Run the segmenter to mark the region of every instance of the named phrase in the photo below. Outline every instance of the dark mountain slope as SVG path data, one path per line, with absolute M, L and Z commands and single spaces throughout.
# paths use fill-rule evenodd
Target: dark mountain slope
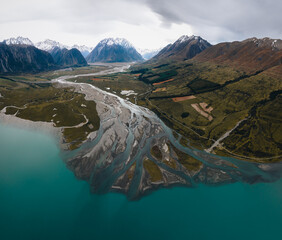
M 54 60 L 50 54 L 44 51 L 38 49 L 33 46 L 23 45 L 7 45 L 0 42 L 0 73 L 18 73 L 33 72 L 37 72 L 41 71 L 48 70 L 55 68 Z
M 51 52 L 51 54 L 56 64 L 62 67 L 71 67 L 86 66 L 87 64 L 86 60 L 85 59 L 82 55 L 80 51 L 74 48 L 70 50 L 65 49 L 67 48 L 61 49 L 59 47 L 55 47 Z

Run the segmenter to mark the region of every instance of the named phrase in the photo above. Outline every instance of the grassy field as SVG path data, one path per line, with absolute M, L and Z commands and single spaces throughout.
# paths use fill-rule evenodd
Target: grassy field
M 163 180 L 163 176 L 160 169 L 159 168 L 155 163 L 147 158 L 145 158 L 143 162 L 143 166 L 144 168 L 148 173 L 150 177 L 150 180 L 153 182 L 157 182 Z
M 261 158 L 261 162 L 270 161 L 270 162 L 279 161 L 279 158 L 271 158 L 273 157 L 281 155 L 282 143 L 282 115 L 281 111 L 282 101 L 282 95 L 277 95 L 274 99 L 270 99 L 263 103 L 259 104 L 253 108 L 253 114 L 245 123 L 241 125 L 228 136 L 224 142 L 225 152 L 222 148 L 217 151 L 218 154 L 223 151 L 223 153 L 229 152 L 234 153 L 228 155 L 241 156 L 249 156 L 249 152 L 252 152 L 254 157 L 258 157 Z
M 115 73 L 117 74 L 112 74 L 103 76 L 87 77 L 81 77 L 74 79 L 76 80 L 74 81 L 87 83 L 114 94 L 126 99 L 134 103 L 135 103 L 135 97 L 141 95 L 147 91 L 151 91 L 152 87 L 149 85 L 143 82 L 138 80 L 138 76 L 136 74 L 126 73 Z M 135 94 L 130 95 L 122 94 L 122 91 L 128 91 L 133 89 L 134 93 Z
M 35 121 L 52 122 L 55 127 L 63 127 L 63 133 L 66 143 L 68 143 L 71 150 L 79 147 L 89 134 L 99 128 L 100 121 L 96 111 L 96 104 L 92 101 L 86 101 L 83 95 L 81 94 L 74 93 L 72 89 L 67 89 L 55 88 L 49 82 L 40 86 L 36 84 L 26 84 L 21 82 L 17 82 L 7 79 L 0 78 L 0 91 L 1 95 L 0 102 L 0 111 L 6 106 L 6 114 L 15 115 L 20 118 Z M 79 125 L 84 122 L 83 126 Z

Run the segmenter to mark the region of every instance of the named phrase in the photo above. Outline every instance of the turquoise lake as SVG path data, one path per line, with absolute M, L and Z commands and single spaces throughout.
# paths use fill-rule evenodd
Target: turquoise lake
M 90 195 L 88 184 L 75 178 L 72 172 L 68 170 L 60 157 L 60 152 L 55 140 L 50 136 L 0 124 L 0 240 L 27 239 L 31 240 L 60 239 L 152 239 L 220 239 L 282 239 L 282 181 L 251 185 L 242 183 L 238 183 L 212 187 L 201 185 L 196 188 L 176 188 L 159 190 L 135 202 L 129 202 L 122 194 Z

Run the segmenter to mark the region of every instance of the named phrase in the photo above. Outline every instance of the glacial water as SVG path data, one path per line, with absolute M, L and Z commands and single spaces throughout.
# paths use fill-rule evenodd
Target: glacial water
M 214 187 L 202 185 L 196 188 L 176 188 L 159 190 L 135 202 L 129 202 L 122 194 L 114 194 L 96 195 L 90 194 L 87 183 L 76 179 L 71 171 L 67 169 L 60 157 L 59 150 L 55 140 L 50 136 L 0 124 L 0 240 L 26 239 L 30 240 L 69 239 L 77 240 L 86 239 L 124 239 L 198 239 L 249 239 L 282 239 L 282 181 L 252 185 L 237 183 Z

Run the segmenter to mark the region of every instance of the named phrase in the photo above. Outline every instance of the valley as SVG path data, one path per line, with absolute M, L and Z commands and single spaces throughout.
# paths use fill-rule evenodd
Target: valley
M 115 191 L 124 193 L 131 200 L 138 199 L 161 187 L 178 186 L 193 187 L 202 184 L 215 185 L 240 181 L 251 183 L 274 181 L 280 177 L 281 171 L 282 142 L 281 135 L 281 106 L 282 74 L 281 64 L 277 60 L 281 55 L 280 45 L 271 45 L 273 50 L 269 49 L 270 40 L 249 40 L 212 46 L 202 38 L 183 36 L 173 44 L 166 47 L 150 60 L 145 62 L 124 62 L 134 56 L 141 59 L 132 46 L 124 39 L 106 39 L 100 42 L 89 56 L 94 63 L 87 64 L 78 50 L 71 50 L 55 48 L 50 52 L 57 68 L 39 72 L 4 74 L 0 77 L 0 120 L 25 126 L 44 129 L 55 134 L 59 140 L 64 161 L 78 179 L 87 181 L 92 192 L 103 193 Z M 254 64 L 257 59 L 240 64 L 249 55 L 244 51 L 243 59 L 237 57 L 230 63 L 231 53 L 241 57 L 241 51 L 247 49 L 254 55 L 263 53 L 267 63 Z M 111 62 L 119 51 L 123 51 L 124 59 L 117 62 Z M 268 54 L 273 54 L 274 58 L 267 58 Z
M 222 91 L 239 91 L 229 87 L 238 84 L 237 80 L 225 87 L 216 89 L 206 80 L 195 85 L 183 80 L 187 70 L 177 64 L 167 63 L 160 66 L 146 65 L 146 72 L 138 65 L 120 64 L 120 66 L 109 64 L 77 68 L 72 71 L 60 71 L 22 77 L 9 76 L 1 78 L 0 91 L 1 95 L 0 102 L 1 114 L 37 122 L 48 122 L 59 132 L 63 154 L 66 164 L 78 178 L 88 181 L 92 191 L 100 193 L 116 191 L 125 193 L 129 199 L 137 199 L 157 188 L 175 185 L 195 186 L 200 183 L 213 184 L 231 183 L 238 180 L 249 182 L 256 181 L 255 176 L 260 175 L 260 181 L 273 181 L 279 176 L 280 168 L 279 146 L 275 145 L 279 140 L 277 133 L 272 140 L 265 143 L 265 150 L 272 146 L 271 152 L 278 155 L 266 155 L 266 158 L 257 157 L 255 151 L 249 147 L 248 152 L 240 157 L 244 148 L 238 148 L 233 138 L 244 138 L 252 143 L 251 147 L 255 146 L 256 141 L 245 134 L 241 134 L 244 125 L 240 124 L 210 151 L 218 155 L 210 154 L 208 150 L 218 139 L 236 125 L 240 121 L 250 124 L 255 115 L 248 117 L 249 109 L 234 110 L 243 104 L 236 98 L 226 98 Z M 274 108 L 279 106 L 279 92 L 268 101 L 257 105 L 258 116 L 270 110 L 269 106 L 273 107 L 274 114 L 268 114 L 279 121 L 279 112 Z M 214 66 L 189 62 L 184 64 L 190 68 L 202 69 L 201 74 L 219 68 Z M 225 67 L 218 70 L 220 77 L 228 71 L 228 77 L 233 74 L 235 79 L 239 79 L 241 73 Z M 258 92 L 250 102 L 250 106 L 256 105 L 260 96 Z M 273 81 L 269 93 L 281 86 Z M 226 80 L 218 79 L 217 84 L 224 84 L 230 80 L 226 75 Z M 234 106 L 232 112 L 225 107 L 224 100 L 228 100 L 228 106 Z M 147 84 L 153 77 L 159 85 Z M 177 89 L 177 94 L 169 95 L 170 91 Z M 172 81 L 170 70 L 175 74 Z M 148 75 L 149 79 L 144 82 L 143 78 Z M 175 84 L 181 81 L 183 87 Z M 163 91 L 155 91 L 161 86 Z M 189 75 L 191 79 L 199 77 Z M 216 74 L 210 74 L 215 79 Z M 249 82 L 251 90 L 253 85 Z

